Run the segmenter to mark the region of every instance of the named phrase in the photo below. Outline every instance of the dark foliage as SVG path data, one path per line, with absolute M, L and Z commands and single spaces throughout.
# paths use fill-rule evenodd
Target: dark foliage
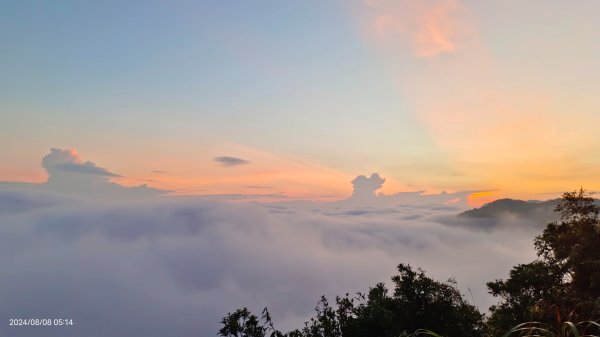
M 554 210 L 560 214 L 560 222 L 549 223 L 541 236 L 537 236 L 534 242 L 539 258 L 532 263 L 519 265 L 513 268 L 507 280 L 497 280 L 487 284 L 491 294 L 502 299 L 499 304 L 490 308 L 492 314 L 487 324 L 493 332 L 504 331 L 519 323 L 530 321 L 536 321 L 560 326 L 564 320 L 580 321 L 598 319 L 600 311 L 600 220 L 598 216 L 600 209 L 591 195 L 582 190 L 566 192 Z
M 220 336 L 251 337 L 276 336 L 300 337 L 397 337 L 407 332 L 412 332 L 424 328 L 449 336 L 473 337 L 480 336 L 484 330 L 483 315 L 473 306 L 467 303 L 457 289 L 454 281 L 438 282 L 426 276 L 422 269 L 414 270 L 409 265 L 399 264 L 398 274 L 391 279 L 395 285 L 393 293 L 390 293 L 382 282 L 371 288 L 367 294 L 358 293 L 354 298 L 347 294 L 343 297 L 337 297 L 335 305 L 330 305 L 326 298 L 322 297 L 316 308 L 316 315 L 307 322 L 304 328 L 284 334 L 274 329 L 268 311 L 264 311 L 262 320 L 251 314 L 244 308 L 226 316 L 222 321 L 223 327 L 219 332 Z

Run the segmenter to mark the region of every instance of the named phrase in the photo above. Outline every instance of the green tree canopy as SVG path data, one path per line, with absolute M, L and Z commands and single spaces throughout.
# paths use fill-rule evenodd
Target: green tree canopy
M 508 279 L 491 282 L 487 284 L 491 294 L 500 298 L 502 302 L 490 308 L 492 315 L 487 323 L 494 331 L 504 331 L 519 323 L 536 320 L 549 324 L 559 324 L 563 320 L 580 320 L 597 319 L 600 312 L 598 305 L 600 298 L 600 221 L 599 216 L 600 208 L 590 194 L 582 190 L 564 193 L 554 212 L 560 213 L 560 221 L 548 224 L 543 233 L 535 238 L 534 244 L 539 258 L 532 263 L 518 265 L 512 269 Z

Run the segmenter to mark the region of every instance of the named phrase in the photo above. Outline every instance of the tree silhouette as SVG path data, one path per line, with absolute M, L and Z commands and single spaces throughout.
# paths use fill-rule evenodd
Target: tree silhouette
M 543 233 L 535 238 L 534 244 L 538 255 L 538 260 L 528 264 L 519 265 L 513 268 L 507 280 L 497 280 L 487 284 L 491 294 L 500 298 L 502 302 L 490 308 L 492 314 L 487 325 L 494 331 L 504 331 L 519 323 L 536 320 L 547 324 L 560 325 L 563 320 L 591 320 L 598 319 L 600 312 L 600 221 L 599 216 L 600 208 L 593 197 L 582 188 L 578 191 L 565 192 L 555 209 L 560 215 L 560 222 L 549 223 Z
M 479 337 L 484 330 L 483 315 L 473 306 L 467 303 L 457 289 L 455 281 L 439 282 L 427 277 L 422 269 L 414 270 L 410 265 L 400 264 L 398 268 L 398 274 L 391 278 L 395 286 L 391 294 L 382 282 L 371 288 L 367 294 L 358 293 L 351 298 L 348 293 L 343 297 L 336 297 L 335 305 L 331 305 L 323 295 L 316 308 L 316 315 L 306 322 L 304 328 L 284 334 L 274 329 L 267 310 L 263 311 L 263 321 L 260 320 L 245 308 L 229 314 L 222 321 L 223 327 L 219 332 L 220 336 L 243 337 L 373 337 L 390 337 L 407 336 L 416 330 L 426 328 L 448 336 Z

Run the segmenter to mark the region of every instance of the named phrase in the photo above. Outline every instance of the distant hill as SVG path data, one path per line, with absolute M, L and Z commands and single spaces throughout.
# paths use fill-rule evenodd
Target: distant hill
M 555 199 L 546 201 L 527 201 L 511 199 L 505 198 L 507 199 L 500 199 L 489 203 L 479 208 L 469 210 L 459 214 L 460 217 L 473 218 L 483 218 L 498 217 L 510 214 L 522 217 L 533 218 L 541 220 L 551 220 L 555 218 L 554 214 L 554 208 L 559 204 L 559 199 Z
M 441 221 L 447 225 L 465 227 L 472 229 L 490 231 L 501 228 L 528 228 L 537 230 L 545 228 L 548 223 L 558 220 L 558 215 L 554 212 L 555 206 L 559 203 L 559 199 L 555 199 L 546 201 L 527 201 L 511 199 L 499 199 L 481 207 L 463 212 L 452 218 L 441 219 Z

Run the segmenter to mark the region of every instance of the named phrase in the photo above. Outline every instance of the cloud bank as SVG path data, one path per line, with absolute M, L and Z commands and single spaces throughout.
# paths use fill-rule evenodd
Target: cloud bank
M 98 167 L 93 163 L 89 161 L 83 163 L 75 149 L 62 150 L 56 148 L 52 148 L 50 153 L 43 157 L 42 161 L 42 165 L 46 170 L 50 176 L 49 180 L 56 179 L 58 175 L 63 172 L 73 173 L 77 173 L 85 175 L 92 175 L 106 177 L 120 177 L 120 175 L 110 172 L 104 168 Z
M 125 187 L 110 180 L 121 176 L 101 167 L 97 166 L 92 162 L 88 161 L 83 161 L 75 149 L 62 149 L 52 148 L 48 154 L 42 158 L 42 167 L 46 170 L 48 177 L 46 182 L 39 184 L 31 184 L 29 183 L 19 184 L 8 182 L 0 183 L 0 189 L 30 189 L 34 190 L 79 195 L 94 198 L 130 199 L 135 198 L 156 196 L 170 191 L 150 187 L 145 184 L 132 187 Z

